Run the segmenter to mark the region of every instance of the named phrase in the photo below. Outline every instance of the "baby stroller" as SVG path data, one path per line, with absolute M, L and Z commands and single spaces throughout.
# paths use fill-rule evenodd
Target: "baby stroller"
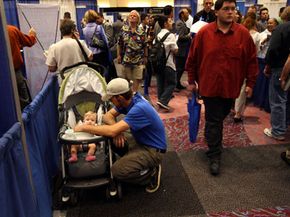
M 111 140 L 105 137 L 93 135 L 87 133 L 75 132 L 72 130 L 78 121 L 83 119 L 84 114 L 88 111 L 93 111 L 97 113 L 97 124 L 102 124 L 102 116 L 108 109 L 108 103 L 102 102 L 101 97 L 106 91 L 106 83 L 102 75 L 104 68 L 100 65 L 92 63 L 86 63 L 82 62 L 65 68 L 61 73 L 62 81 L 59 92 L 59 97 L 58 101 L 59 107 L 60 130 L 59 135 L 59 141 L 61 145 L 61 156 L 62 178 L 63 184 L 59 191 L 60 198 L 62 198 L 62 202 L 69 202 L 74 206 L 78 200 L 79 189 L 92 188 L 104 185 L 108 185 L 106 192 L 107 199 L 114 197 L 121 199 L 122 194 L 121 189 L 121 185 L 113 181 L 113 177 L 111 171 L 111 167 L 113 162 L 112 158 L 113 154 L 111 148 Z M 78 151 L 78 162 L 69 164 L 68 159 L 70 155 L 70 147 L 75 144 L 82 146 L 84 153 Z M 97 147 L 95 152 L 96 160 L 88 162 L 84 160 L 87 151 L 86 149 L 89 143 L 95 143 Z

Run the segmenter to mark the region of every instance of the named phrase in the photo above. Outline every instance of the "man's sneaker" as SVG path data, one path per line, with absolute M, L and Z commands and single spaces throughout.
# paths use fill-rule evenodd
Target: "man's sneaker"
M 271 129 L 267 128 L 264 129 L 264 134 L 267 136 L 275 139 L 281 141 L 285 140 L 285 137 L 283 136 L 277 136 L 273 134 L 272 135 Z
M 152 174 L 151 180 L 149 184 L 146 188 L 146 192 L 150 193 L 154 193 L 155 192 L 159 189 L 161 176 L 161 164 L 159 164 L 154 170 Z
M 158 101 L 156 104 L 160 107 L 164 109 L 169 111 L 170 109 L 170 107 L 166 105 L 165 105 L 162 103 Z

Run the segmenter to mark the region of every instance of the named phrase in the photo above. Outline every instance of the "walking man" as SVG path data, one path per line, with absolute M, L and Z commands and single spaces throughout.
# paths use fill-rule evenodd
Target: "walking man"
M 233 102 L 239 95 L 244 79 L 247 80 L 245 92 L 249 98 L 252 94 L 252 90 L 258 73 L 258 67 L 256 55 L 256 48 L 250 35 L 247 29 L 241 25 L 234 22 L 236 4 L 236 0 L 217 0 L 215 3 L 215 13 L 217 17 L 216 22 L 210 23 L 204 27 L 197 33 L 191 46 L 185 69 L 188 73 L 189 88 L 192 92 L 197 90 L 196 84 L 198 84 L 198 90 L 203 99 L 205 107 L 205 136 L 208 147 L 206 154 L 209 159 L 209 167 L 211 175 L 218 175 L 220 171 L 220 163 L 222 151 L 223 123 L 224 119 L 229 113 Z

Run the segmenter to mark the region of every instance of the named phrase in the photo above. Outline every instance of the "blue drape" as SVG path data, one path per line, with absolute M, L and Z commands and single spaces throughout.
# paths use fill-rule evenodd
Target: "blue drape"
M 265 111 L 270 112 L 269 97 L 269 78 L 265 76 L 263 72 L 265 67 L 265 60 L 260 58 L 258 58 L 259 68 L 259 73 L 256 82 L 253 92 L 253 101 L 255 105 L 265 110 Z
M 32 188 L 29 181 L 28 171 L 26 165 L 25 159 L 21 142 L 21 130 L 20 123 L 18 122 L 13 125 L 11 129 L 0 138 L 0 205 L 0 216 L 7 217 L 39 217 L 39 215 L 35 199 L 32 192 Z
M 14 0 L 4 0 L 4 6 L 5 12 L 7 23 L 8 24 L 13 25 L 19 27 L 18 14 L 17 16 L 16 1 Z
M 0 109 L 0 137 L 9 129 L 10 129 L 15 122 L 17 122 L 17 118 L 16 113 L 14 100 L 13 89 L 10 74 L 11 76 L 10 71 L 8 53 L 8 49 L 4 35 L 4 32 L 5 28 L 0 28 L 0 45 L 1 49 L 0 54 L 0 64 L 1 68 L 0 79 L 0 92 L 2 93 L 0 97 L 1 104 Z M 0 15 L 0 23 L 2 23 L 2 19 Z M 9 38 L 6 39 L 9 40 Z
M 57 77 L 53 76 L 49 81 L 42 91 L 36 96 L 32 103 L 25 108 L 22 116 L 25 128 L 27 143 L 31 165 L 32 175 L 34 185 L 36 193 L 36 197 L 41 217 L 51 217 L 52 213 L 51 209 L 52 205 L 52 200 L 51 195 L 52 191 L 51 186 L 52 177 L 57 174 L 60 149 L 57 141 L 58 127 L 58 115 L 57 106 L 58 86 Z
M 8 24 L 13 25 L 19 27 L 18 15 L 16 5 L 16 0 L 4 0 L 4 7 L 7 23 Z M 19 3 L 39 3 L 39 0 L 18 0 Z
M 183 6 L 186 5 L 191 8 L 192 12 L 191 15 L 194 16 L 196 14 L 197 10 L 197 4 L 198 0 L 174 0 L 174 20 L 178 20 L 179 19 L 178 15 L 180 10 L 185 7 Z
M 75 0 L 76 11 L 77 27 L 78 30 L 80 34 L 80 38 L 83 39 L 83 35 L 81 25 L 81 21 L 84 16 L 85 12 L 90 9 L 94 10 L 98 9 L 96 7 L 97 1 L 83 0 Z

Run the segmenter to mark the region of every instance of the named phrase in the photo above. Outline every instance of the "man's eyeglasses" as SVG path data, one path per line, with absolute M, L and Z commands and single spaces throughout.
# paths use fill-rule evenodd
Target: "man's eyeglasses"
M 221 9 L 221 10 L 229 12 L 227 11 L 235 11 L 236 9 L 236 7 L 224 7 L 222 8 Z

